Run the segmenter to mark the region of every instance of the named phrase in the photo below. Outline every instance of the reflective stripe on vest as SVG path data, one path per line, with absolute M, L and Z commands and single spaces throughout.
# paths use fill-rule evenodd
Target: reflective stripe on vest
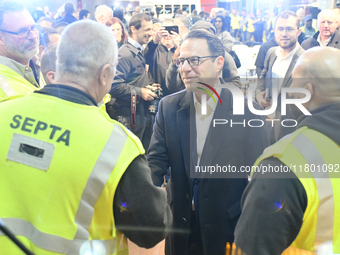
M 329 171 L 324 172 L 313 171 L 315 172 L 310 172 L 312 175 L 317 185 L 317 191 L 320 202 L 327 201 L 328 208 L 333 208 L 333 210 L 323 210 L 323 208 L 318 207 L 317 216 L 316 235 L 322 235 L 326 231 L 332 233 L 331 236 L 333 236 L 334 216 L 334 197 L 332 185 L 330 178 Z M 309 165 L 322 166 L 326 163 L 325 162 L 320 153 L 318 149 L 311 140 L 302 133 L 293 140 L 291 144 L 298 150 L 305 159 Z M 325 225 L 327 228 L 325 231 L 324 227 Z M 328 228 L 331 227 L 331 229 Z
M 54 252 L 65 254 L 79 255 L 79 249 L 84 242 L 88 242 L 90 236 L 88 230 L 94 214 L 94 207 L 102 192 L 115 166 L 122 151 L 128 136 L 124 130 L 117 124 L 113 129 L 108 140 L 98 158 L 91 172 L 83 192 L 75 218 L 78 229 L 73 241 L 71 240 L 39 231 L 38 229 L 29 222 L 21 219 L 13 218 L 3 218 L 3 220 L 13 232 L 15 235 L 24 236 L 37 246 L 43 249 Z M 112 239 L 103 241 L 99 240 L 105 246 L 107 255 L 114 253 L 116 248 L 116 239 L 112 238 Z M 3 235 L 0 231 L 0 236 Z
M 340 181 L 339 177 L 340 173 L 339 168 L 340 149 L 339 145 L 323 134 L 306 127 L 302 127 L 296 131 L 286 136 L 270 147 L 269 146 L 255 163 L 255 167 L 263 160 L 270 157 L 275 157 L 291 168 L 292 172 L 298 177 L 306 192 L 308 201 L 306 209 L 304 213 L 303 222 L 299 233 L 291 246 L 299 249 L 312 251 L 322 243 L 327 241 L 333 243 L 333 253 L 340 254 L 340 220 L 338 216 L 340 213 Z M 301 165 L 304 169 L 307 165 L 309 171 L 300 170 Z M 338 164 L 337 171 L 330 168 L 330 164 L 335 168 Z
M 23 236 L 29 239 L 37 246 L 48 251 L 64 254 L 75 255 L 79 255 L 79 251 L 81 247 L 84 243 L 88 242 L 87 240 L 71 240 L 67 239 L 57 236 L 41 232 L 36 228 L 29 222 L 25 220 L 16 218 L 7 218 L 3 220 L 6 225 L 15 235 L 19 236 Z M 107 252 L 105 253 L 108 255 L 114 253 L 116 243 L 116 239 L 101 241 L 103 240 L 95 240 L 101 242 L 104 246 Z M 0 230 L 0 236 L 4 235 Z
M 0 76 L 0 89 L 2 89 L 8 98 L 9 97 L 17 94 L 15 92 L 12 88 L 8 83 L 6 78 L 1 75 Z
M 77 213 L 75 217 L 75 221 L 78 225 L 78 229 L 75 238 L 78 239 L 89 239 L 89 234 L 88 229 L 90 225 L 94 212 L 93 208 L 102 192 L 116 164 L 125 144 L 126 138 L 127 140 L 127 135 L 123 129 L 119 125 L 115 125 L 114 129 L 109 138 L 92 171 L 85 188 L 79 205 Z M 101 182 L 97 182 L 97 178 L 101 180 Z

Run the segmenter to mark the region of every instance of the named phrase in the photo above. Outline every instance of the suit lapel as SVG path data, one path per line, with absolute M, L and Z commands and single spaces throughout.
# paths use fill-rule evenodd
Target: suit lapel
M 285 87 L 289 87 L 291 83 L 290 82 L 292 74 L 292 72 L 298 59 L 302 54 L 304 51 L 301 47 L 300 45 L 299 48 L 295 54 L 294 55 L 287 71 L 282 84 L 281 88 Z
M 197 162 L 196 134 L 195 115 L 192 92 L 186 91 L 185 95 L 180 103 L 180 107 L 177 113 L 177 122 L 179 131 L 181 148 L 183 153 L 183 157 L 185 168 L 189 179 L 190 177 L 190 167 L 196 166 Z
M 232 119 L 232 108 L 233 102 L 232 95 L 230 91 L 226 89 L 222 89 L 221 94 L 221 100 L 223 105 L 222 107 L 219 103 L 216 107 L 210 126 L 204 146 L 200 163 L 201 166 L 209 166 L 211 165 L 221 146 L 223 141 L 225 141 L 224 137 L 227 134 L 230 127 L 229 122 L 225 125 L 217 125 L 213 128 L 213 119 L 225 119 L 229 121 Z

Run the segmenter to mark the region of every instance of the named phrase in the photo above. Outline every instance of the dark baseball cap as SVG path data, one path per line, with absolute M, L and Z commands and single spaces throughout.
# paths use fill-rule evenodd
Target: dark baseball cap
M 305 15 L 304 22 L 305 22 L 309 20 L 312 20 L 313 19 L 311 15 L 307 15 L 306 17 Z

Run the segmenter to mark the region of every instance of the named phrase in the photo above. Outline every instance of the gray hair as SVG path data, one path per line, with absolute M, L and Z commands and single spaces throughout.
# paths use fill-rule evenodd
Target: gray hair
M 106 5 L 101 5 L 97 6 L 97 7 L 94 14 L 95 15 L 95 19 L 98 20 L 99 16 L 109 11 L 113 13 L 113 10 L 109 7 Z
M 176 15 L 175 19 L 176 23 L 177 21 L 181 23 L 180 24 L 184 26 L 188 31 L 190 27 L 190 22 L 188 18 L 182 15 Z
M 19 12 L 25 10 L 25 6 L 20 2 L 12 0 L 6 0 L 0 2 L 0 28 L 3 28 L 3 18 L 6 13 L 11 12 Z
M 79 85 L 86 84 L 94 78 L 105 64 L 109 64 L 113 66 L 118 57 L 118 52 L 117 43 L 115 40 L 111 30 L 107 27 L 94 21 L 88 20 L 81 20 L 69 25 L 62 33 L 57 50 L 57 64 L 56 68 L 57 70 L 56 79 L 67 76 L 72 78 L 72 81 L 81 84 Z
M 334 11 L 330 9 L 327 9 L 323 10 L 318 14 L 317 19 L 317 25 L 319 29 L 320 20 L 322 16 L 324 16 L 328 17 L 333 16 L 335 21 L 336 21 L 336 15 Z
M 41 72 L 46 83 L 47 84 L 49 84 L 49 80 L 47 78 L 47 73 L 50 71 L 56 72 L 56 51 L 58 44 L 59 43 L 54 43 L 44 50 L 41 57 Z

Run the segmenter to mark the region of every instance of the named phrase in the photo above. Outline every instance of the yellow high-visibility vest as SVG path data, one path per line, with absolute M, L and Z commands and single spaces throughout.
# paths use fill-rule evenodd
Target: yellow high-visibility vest
M 22 94 L 26 95 L 30 94 L 36 90 L 40 89 L 39 88 L 35 86 L 27 80 L 22 76 L 8 67 L 2 64 L 0 64 L 0 101 L 8 97 Z
M 239 25 L 240 20 L 238 16 L 233 14 L 230 14 L 231 20 L 231 24 L 230 24 L 233 30 L 241 28 L 240 27 L 240 23 Z
M 250 33 L 253 33 L 255 30 L 253 23 L 253 21 L 250 17 L 248 20 L 247 18 L 247 25 L 244 25 L 243 27 L 243 31 L 246 31 Z
M 334 254 L 340 254 L 340 169 L 339 165 L 340 151 L 339 145 L 323 134 L 314 130 L 303 127 L 291 134 L 286 136 L 276 143 L 265 150 L 258 160 L 254 163 L 256 167 L 262 160 L 271 157 L 277 158 L 292 170 L 299 179 L 306 191 L 308 202 L 306 210 L 304 214 L 302 226 L 298 235 L 290 247 L 304 250 L 315 251 L 319 245 L 327 241 L 331 241 Z
M 304 34 L 306 31 L 306 26 L 302 26 L 301 29 L 301 30 Z M 314 31 L 315 34 L 317 31 L 316 29 L 312 27 L 312 28 Z
M 108 255 L 113 254 L 128 255 L 126 237 L 116 229 L 113 211 L 113 202 L 117 186 L 126 169 L 138 155 L 144 154 L 143 146 L 136 136 L 119 123 L 111 119 L 105 112 L 105 107 L 100 107 L 77 104 L 51 96 L 35 93 L 12 100 L 5 100 L 0 105 L 0 170 L 0 217 L 21 241 L 36 254 L 70 254 L 79 255 L 80 250 L 85 250 L 91 246 L 100 244 Z M 18 248 L 0 231 L 0 254 L 21 254 Z M 121 200 L 122 210 L 129 210 L 129 204 Z

